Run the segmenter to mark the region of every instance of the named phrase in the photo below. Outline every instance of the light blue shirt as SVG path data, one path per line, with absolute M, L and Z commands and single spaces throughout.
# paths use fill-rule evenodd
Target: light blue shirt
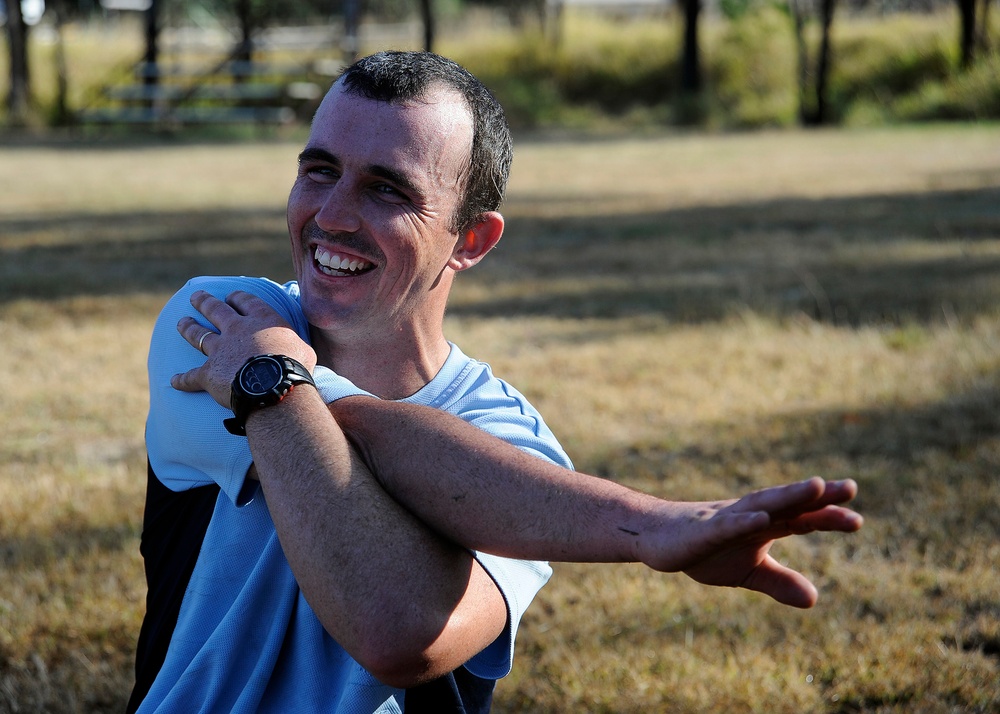
M 306 341 L 310 331 L 298 303 L 297 285 L 252 278 L 213 277 L 193 279 L 167 303 L 155 325 L 149 354 L 150 410 L 145 432 L 151 466 L 163 484 L 175 492 L 216 483 L 222 488 L 181 608 L 164 663 L 139 712 L 337 712 L 345 714 L 402 711 L 404 691 L 381 684 L 353 660 L 325 631 L 300 592 L 280 545 L 259 484 L 244 477 L 252 461 L 246 438 L 231 436 L 221 424 L 230 413 L 205 393 L 183 393 L 169 387 L 170 376 L 198 366 L 205 358 L 178 335 L 175 325 L 182 316 L 189 314 L 208 326 L 190 305 L 189 297 L 198 288 L 221 298 L 238 289 L 253 293 L 268 301 Z M 517 390 L 493 375 L 488 365 L 469 359 L 455 345 L 438 375 L 406 401 L 445 410 L 539 457 L 570 468 L 572 464 L 538 413 Z M 510 672 L 516 630 L 525 608 L 552 573 L 547 563 L 514 560 L 477 552 L 472 554 L 496 582 L 508 605 L 508 624 L 499 638 L 465 665 L 478 677 L 497 679 Z M 326 368 L 317 368 L 315 376 L 326 401 L 361 391 Z

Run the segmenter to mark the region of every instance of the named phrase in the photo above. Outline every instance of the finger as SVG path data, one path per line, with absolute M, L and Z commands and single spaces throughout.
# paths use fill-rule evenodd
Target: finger
M 786 525 L 791 533 L 799 535 L 819 531 L 855 532 L 863 526 L 863 516 L 849 509 L 838 506 L 827 506 L 822 509 L 804 514 L 788 521 Z
M 839 506 L 852 500 L 857 494 L 857 485 L 852 479 L 842 481 L 830 482 L 824 482 L 825 486 L 823 494 L 811 502 L 804 502 L 789 508 L 772 511 L 771 515 L 774 520 L 790 520 L 809 512 L 819 511 L 830 506 Z
M 201 367 L 180 374 L 174 375 L 170 381 L 171 387 L 179 391 L 190 392 L 194 392 L 205 391 L 202 380 L 203 368 Z
M 206 345 L 210 337 L 218 335 L 215 331 L 206 327 L 189 315 L 180 319 L 177 326 L 178 331 L 185 340 L 193 347 L 206 354 Z
M 193 307 L 213 324 L 217 327 L 224 327 L 227 320 L 233 317 L 234 313 L 233 308 L 226 303 L 207 292 L 202 290 L 198 290 L 191 294 L 190 301 Z
M 262 306 L 270 308 L 267 302 L 257 296 L 245 291 L 238 290 L 227 295 L 226 302 L 238 313 L 245 316 L 260 310 Z
M 827 505 L 840 504 L 848 502 L 857 496 L 858 488 L 857 484 L 852 478 L 839 481 L 827 481 L 825 491 L 820 501 Z
M 240 315 L 252 317 L 272 325 L 291 327 L 286 319 L 277 312 L 267 301 L 256 295 L 245 291 L 235 291 L 227 296 L 226 301 L 228 305 Z
M 763 489 L 749 494 L 738 500 L 733 506 L 733 510 L 740 511 L 764 511 L 771 514 L 779 513 L 791 509 L 800 508 L 815 503 L 824 495 L 826 488 L 826 483 L 818 477 L 814 477 L 805 481 Z
M 818 591 L 811 581 L 800 573 L 779 563 L 768 554 L 764 559 L 749 575 L 741 587 L 766 594 L 782 604 L 805 609 L 813 607 L 818 599 Z
M 857 484 L 852 480 L 829 482 L 817 477 L 805 481 L 761 490 L 753 493 L 739 500 L 735 505 L 736 510 L 763 510 L 769 513 L 774 521 L 789 520 L 807 512 L 819 510 L 829 505 L 838 505 L 849 501 L 854 498 L 857 492 Z

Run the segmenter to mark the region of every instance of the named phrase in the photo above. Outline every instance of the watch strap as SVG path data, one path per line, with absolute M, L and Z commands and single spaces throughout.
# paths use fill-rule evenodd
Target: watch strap
M 305 383 L 316 387 L 313 377 L 305 366 L 293 359 L 284 355 L 274 354 L 258 355 L 247 360 L 237 373 L 231 388 L 231 407 L 235 416 L 223 420 L 224 427 L 233 435 L 246 436 L 246 422 L 250 414 L 259 409 L 279 403 L 296 385 Z M 241 387 L 240 376 L 250 363 L 262 358 L 269 358 L 277 361 L 282 366 L 282 376 L 277 385 L 264 395 L 249 395 Z

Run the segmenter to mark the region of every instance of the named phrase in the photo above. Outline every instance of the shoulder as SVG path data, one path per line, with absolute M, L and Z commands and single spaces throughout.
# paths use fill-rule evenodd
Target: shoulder
M 489 364 L 466 356 L 457 346 L 452 345 L 452 353 L 438 377 L 429 386 L 437 384 L 429 405 L 451 413 L 495 436 L 536 455 L 572 469 L 570 460 L 539 412 L 517 388 L 494 374 Z
M 264 300 L 274 309 L 301 335 L 308 339 L 308 326 L 299 306 L 297 285 L 292 281 L 283 285 L 266 278 L 241 276 L 200 276 L 191 279 L 168 299 L 161 312 L 157 322 L 166 323 L 171 331 L 182 316 L 189 315 L 199 319 L 190 303 L 191 295 L 197 291 L 204 291 L 221 300 L 235 291 L 242 291 L 250 293 Z

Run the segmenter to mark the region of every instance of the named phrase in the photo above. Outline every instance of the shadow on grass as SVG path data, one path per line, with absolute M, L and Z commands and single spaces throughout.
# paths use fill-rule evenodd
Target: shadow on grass
M 134 547 L 134 543 L 139 535 L 139 529 L 127 522 L 101 526 L 78 524 L 57 524 L 48 532 L 9 537 L 0 539 L 0 560 L 6 573 L 10 574 L 20 571 L 32 572 L 50 566 L 57 561 L 72 560 L 97 552 L 106 553 L 123 552 Z
M 937 321 L 989 312 L 1000 302 L 1000 254 L 979 246 L 1000 238 L 1000 187 L 986 189 L 816 200 L 796 199 L 614 215 L 580 216 L 574 203 L 556 206 L 564 215 L 532 219 L 530 202 L 547 203 L 545 197 L 512 201 L 506 238 L 488 260 L 460 280 L 450 312 L 466 316 L 546 315 L 556 317 L 611 317 L 649 313 L 688 323 L 716 320 L 737 309 L 747 308 L 778 316 L 802 313 L 827 322 L 857 324 L 879 321 Z M 0 301 L 169 292 L 197 273 L 265 275 L 282 281 L 291 277 L 285 221 L 281 210 L 219 210 L 215 211 L 0 218 Z
M 192 276 L 206 274 L 229 274 L 265 275 L 284 280 L 291 278 L 285 215 L 279 210 L 228 210 L 71 216 L 0 218 L 0 303 L 23 298 L 42 300 L 89 296 L 126 296 L 144 293 L 173 292 Z
M 677 483 L 698 483 L 705 479 L 733 494 L 816 474 L 830 479 L 853 478 L 859 482 L 860 494 L 854 505 L 865 515 L 886 519 L 890 524 L 880 547 L 921 548 L 933 542 L 934 558 L 954 567 L 968 555 L 962 549 L 1000 536 L 999 489 L 995 478 L 1000 466 L 1000 388 L 990 386 L 907 408 L 801 411 L 761 419 L 706 425 L 682 442 L 641 442 L 597 458 L 593 463 L 577 464 L 584 470 L 646 489 L 672 489 L 671 480 L 679 476 Z M 705 494 L 677 494 L 673 497 L 703 498 Z
M 506 241 L 481 269 L 480 279 L 493 289 L 489 297 L 453 306 L 452 314 L 483 315 L 548 315 L 564 317 L 610 317 L 654 312 L 679 322 L 695 323 L 717 320 L 736 309 L 748 308 L 778 317 L 801 312 L 824 322 L 852 325 L 874 322 L 939 321 L 992 311 L 1000 300 L 1000 256 L 988 242 L 1000 239 L 1000 187 L 975 190 L 815 200 L 796 199 L 621 215 L 576 218 L 571 215 L 545 220 L 513 217 Z

